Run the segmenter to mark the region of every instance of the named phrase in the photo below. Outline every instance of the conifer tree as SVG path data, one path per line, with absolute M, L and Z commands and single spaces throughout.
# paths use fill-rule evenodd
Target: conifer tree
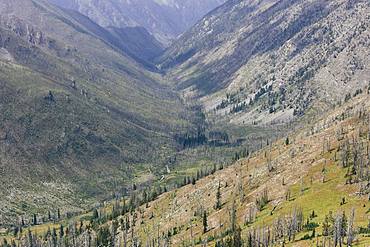
M 60 234 L 59 235 L 61 239 L 63 238 L 64 234 L 64 229 L 63 225 L 60 225 Z
M 53 247 L 57 247 L 58 244 L 57 241 L 58 243 L 57 239 L 57 235 L 56 230 L 57 229 L 53 228 L 52 237 L 52 241 Z
M 33 236 L 31 231 L 29 229 L 28 232 L 28 237 L 29 247 L 33 247 L 34 245 L 33 240 Z
M 93 212 L 93 219 L 98 219 L 99 215 L 97 209 L 94 209 Z
M 207 213 L 204 209 L 203 216 L 203 233 L 206 233 L 208 228 L 208 224 Z
M 216 202 L 215 209 L 219 210 L 220 208 L 221 210 L 221 190 L 220 192 L 221 186 L 219 182 L 218 188 L 216 194 Z
M 230 217 L 231 231 L 234 233 L 236 229 L 236 211 L 235 200 L 233 200 L 233 201 L 230 213 Z
M 238 226 L 235 230 L 233 236 L 233 247 L 241 247 L 242 245 L 241 230 L 242 229 Z
M 36 214 L 33 214 L 33 225 L 37 225 L 37 218 Z

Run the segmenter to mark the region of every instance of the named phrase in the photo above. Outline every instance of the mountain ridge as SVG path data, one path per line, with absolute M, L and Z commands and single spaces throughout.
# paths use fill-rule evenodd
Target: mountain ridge
M 241 124 L 252 119 L 262 124 L 273 121 L 287 121 L 301 115 L 316 104 L 323 105 L 342 100 L 342 94 L 351 93 L 365 85 L 369 79 L 367 48 L 369 18 L 368 14 L 369 4 L 365 1 L 330 1 L 326 2 L 318 1 L 305 2 L 299 1 L 269 1 L 230 1 L 210 13 L 172 45 L 158 61 L 160 67 L 168 71 L 168 79 L 175 81 L 174 86 L 201 99 L 207 112 L 216 112 L 217 116 L 227 115 L 233 121 Z M 326 71 L 330 66 L 331 74 L 340 74 L 341 78 L 334 78 Z M 346 60 L 353 60 L 353 65 L 346 64 Z
M 71 0 L 51 0 L 49 1 L 60 6 L 76 10 L 88 16 L 102 26 L 106 27 L 111 26 L 120 28 L 140 26 L 146 29 L 159 40 L 162 44 L 167 45 L 174 39 L 197 21 L 201 17 L 206 13 L 224 2 L 224 0 L 216 0 L 196 1 L 192 0 L 180 1 L 176 0 L 172 1 L 142 0 L 134 2 L 123 0 L 95 1 Z

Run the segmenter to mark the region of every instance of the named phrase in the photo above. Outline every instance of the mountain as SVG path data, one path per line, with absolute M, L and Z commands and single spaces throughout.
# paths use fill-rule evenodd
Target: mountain
M 0 1 L 0 181 L 3 185 L 0 191 L 0 225 L 16 221 L 18 215 L 28 212 L 67 207 L 72 212 L 103 198 L 110 197 L 111 191 L 118 191 L 136 178 L 143 182 L 149 180 L 163 169 L 163 160 L 178 148 L 174 136 L 191 125 L 192 116 L 176 94 L 161 83 L 158 75 L 151 72 L 111 42 L 107 31 L 90 20 L 61 9 L 42 0 Z M 143 32 L 134 30 L 122 31 L 118 30 L 116 36 L 123 36 L 127 33 Z
M 324 111 L 327 107 L 342 101 L 345 95 L 354 92 L 370 82 L 369 20 L 370 6 L 369 1 L 350 1 L 346 0 L 334 1 L 265 0 L 261 1 L 239 0 L 231 0 L 207 15 L 173 44 L 158 61 L 161 68 L 167 70 L 167 75 L 177 88 L 184 91 L 187 95 L 199 98 L 207 112 L 216 114 L 216 119 L 225 116 L 232 122 L 240 124 L 260 124 L 288 122 L 310 111 Z
M 140 62 L 144 64 L 148 64 L 155 58 L 161 55 L 164 50 L 163 45 L 156 40 L 145 28 L 141 27 L 127 27 L 123 28 L 111 27 L 106 28 L 116 37 L 119 43 L 118 43 L 126 53 L 131 54 L 136 59 Z
M 65 8 L 74 9 L 87 16 L 102 26 L 107 27 L 111 26 L 116 28 L 137 27 L 143 27 L 156 37 L 163 44 L 168 45 L 174 39 L 193 25 L 204 15 L 208 12 L 225 2 L 225 0 L 204 0 L 200 1 L 196 0 L 134 0 L 136 1 L 123 0 L 49 0 L 53 3 Z
M 369 196 L 369 152 L 367 148 L 370 144 L 369 116 L 370 112 L 370 87 L 365 87 L 363 93 L 354 97 L 341 106 L 330 110 L 301 129 L 273 143 L 228 167 L 213 168 L 202 172 L 208 175 L 201 179 L 194 174 L 195 180 L 175 190 L 164 193 L 149 203 L 142 203 L 134 214 L 128 213 L 123 216 L 119 216 L 110 222 L 138 222 L 130 225 L 131 231 L 117 230 L 116 242 L 128 238 L 130 243 L 135 242 L 146 244 L 153 242 L 170 243 L 174 246 L 261 246 L 261 241 L 266 246 L 324 246 L 327 242 L 335 240 L 335 222 L 342 219 L 344 231 L 341 238 L 336 241 L 345 244 L 352 238 L 353 246 L 369 246 L 370 240 L 369 211 L 370 207 Z M 235 241 L 239 241 L 244 245 L 234 245 Z M 110 207 L 106 207 L 106 213 L 111 213 Z M 142 192 L 138 191 L 136 195 L 140 197 Z
M 155 66 L 153 65 L 152 60 L 156 57 L 163 53 L 164 49 L 163 45 L 156 40 L 147 30 L 141 27 L 130 27 L 120 28 L 110 27 L 104 28 L 95 23 L 89 18 L 74 10 L 64 9 L 64 12 L 68 13 L 73 19 L 82 24 L 87 28 L 100 39 L 102 39 L 106 42 L 114 46 L 126 55 L 130 56 L 132 58 L 137 62 L 143 65 L 148 69 L 153 70 L 157 70 Z
M 60 220 L 56 223 L 50 222 L 36 226 L 26 226 L 27 233 L 18 233 L 16 239 L 21 246 L 30 246 L 30 242 L 37 246 L 49 246 L 50 242 L 76 244 L 80 246 L 108 246 L 112 244 L 119 246 L 227 246 L 272 246 L 329 246 L 369 246 L 370 242 L 369 208 L 369 186 L 370 104 L 370 85 L 363 92 L 347 100 L 343 105 L 332 109 L 297 131 L 270 144 L 227 167 L 223 166 L 198 170 L 197 174 L 172 191 L 163 191 L 155 189 L 133 191 L 131 196 L 108 202 L 82 215 Z M 51 229 L 62 234 L 50 234 Z
M 59 2 L 65 9 L 44 0 L 0 1 L 0 184 L 0 246 L 13 246 L 171 246 L 242 246 L 242 242 L 248 246 L 313 246 L 330 246 L 338 244 L 369 246 L 369 141 L 370 87 L 369 44 L 370 5 L 368 0 L 229 0 L 208 14 L 184 34 L 161 55 L 163 47 L 153 36 L 163 41 L 178 34 L 159 25 L 166 16 L 164 9 L 172 9 L 177 15 L 165 20 L 183 20 L 179 11 L 183 5 L 186 14 L 207 1 L 167 1 L 143 2 L 124 1 Z M 131 7 L 130 16 L 125 16 L 123 7 Z M 149 20 L 151 29 L 137 21 Z M 82 2 L 87 9 L 81 10 Z

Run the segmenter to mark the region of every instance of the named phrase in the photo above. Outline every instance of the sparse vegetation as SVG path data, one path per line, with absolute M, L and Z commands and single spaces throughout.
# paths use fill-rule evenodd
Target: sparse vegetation
M 13 0 L 0 7 L 0 159 L 0 247 L 28 247 L 189 246 L 249 247 L 290 246 L 370 246 L 370 150 L 370 109 L 368 73 L 368 4 L 363 1 L 283 1 L 229 2 L 207 16 L 191 30 L 185 34 L 158 59 L 158 66 L 127 53 L 118 39 L 123 31 L 103 28 L 77 14 L 54 7 L 43 1 Z M 18 8 L 25 3 L 28 8 Z

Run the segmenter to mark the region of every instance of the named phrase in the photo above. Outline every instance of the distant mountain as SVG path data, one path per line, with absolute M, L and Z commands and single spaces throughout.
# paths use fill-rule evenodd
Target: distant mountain
M 169 48 L 159 61 L 161 68 L 166 69 L 171 80 L 175 82 L 177 87 L 201 98 L 206 110 L 220 116 L 226 116 L 236 123 L 263 123 L 284 122 L 303 114 L 313 107 L 317 110 L 324 110 L 326 105 L 332 105 L 344 100 L 346 94 L 353 94 L 370 82 L 370 3 L 366 0 L 351 1 L 347 0 L 313 1 L 287 0 L 265 0 L 261 1 L 239 0 L 231 0 L 209 14 L 183 35 Z
M 145 28 L 141 27 L 128 27 L 122 28 L 112 27 L 107 28 L 115 38 L 116 37 L 118 42 L 118 46 L 122 48 L 126 53 L 130 54 L 140 62 L 144 64 L 147 64 L 162 53 L 164 49 L 163 45 L 152 36 Z
M 121 28 L 141 26 L 145 28 L 159 40 L 164 44 L 168 44 L 172 40 L 185 31 L 198 21 L 204 15 L 226 1 L 224 0 L 137 0 L 133 1 L 129 0 L 49 0 L 49 1 L 62 7 L 76 10 L 89 17 L 102 26 L 106 27 L 111 26 Z
M 0 181 L 3 185 L 0 191 L 0 226 L 13 214 L 15 221 L 16 216 L 35 207 L 45 210 L 68 205 L 69 210 L 79 209 L 94 197 L 105 198 L 108 191 L 116 191 L 141 171 L 154 167 L 153 172 L 160 172 L 163 158 L 173 151 L 176 146 L 174 135 L 188 126 L 188 114 L 176 94 L 156 80 L 157 76 L 147 70 L 133 59 L 115 44 L 115 39 L 126 39 L 125 35 L 147 35 L 142 29 L 126 30 L 115 30 L 114 35 L 85 17 L 61 9 L 42 0 L 14 0 L 0 2 Z
M 110 27 L 103 28 L 94 22 L 86 16 L 82 14 L 77 11 L 68 9 L 64 9 L 64 13 L 68 13 L 69 16 L 89 29 L 97 38 L 102 39 L 107 43 L 117 48 L 126 55 L 128 55 L 139 63 L 153 70 L 156 69 L 151 62 L 153 58 L 157 57 L 158 55 L 162 54 L 164 47 L 160 42 L 156 40 L 154 36 L 149 33 L 145 28 L 141 27 L 126 27 L 122 28 Z

